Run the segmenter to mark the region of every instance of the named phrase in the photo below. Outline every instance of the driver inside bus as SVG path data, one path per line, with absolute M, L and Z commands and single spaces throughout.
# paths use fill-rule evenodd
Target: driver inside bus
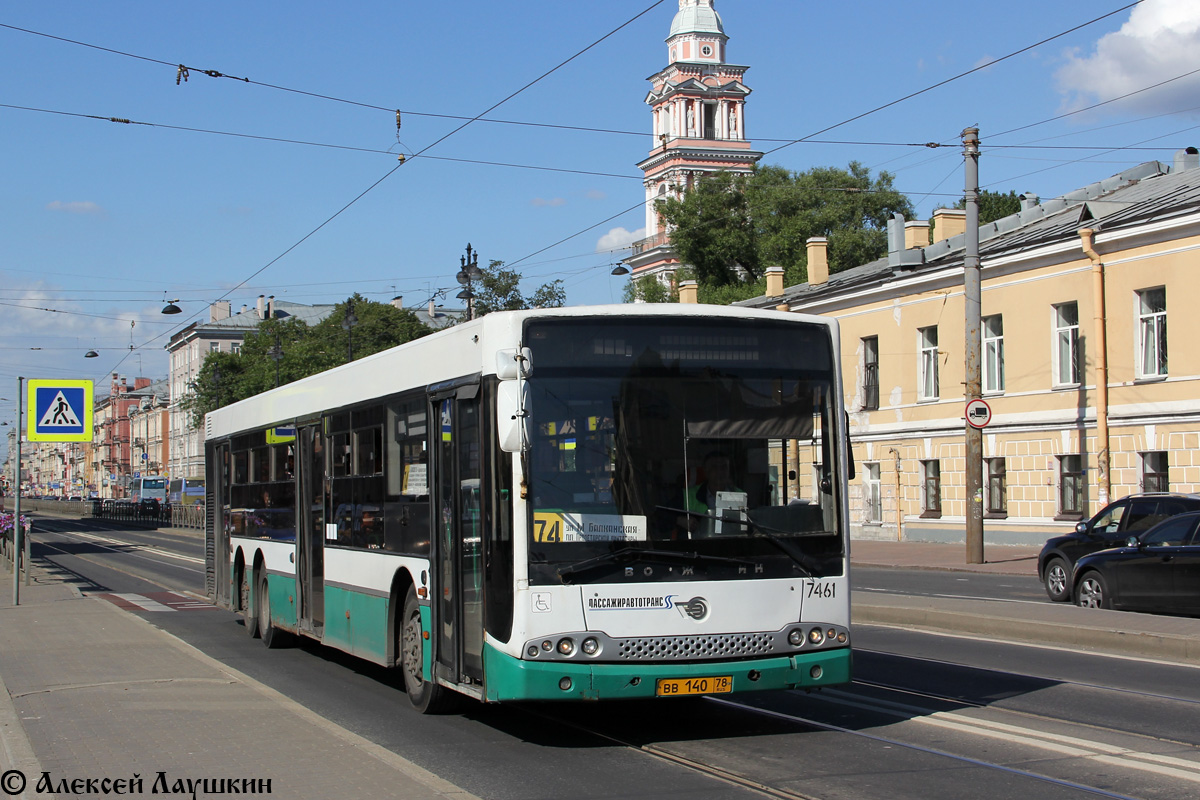
M 676 521 L 677 535 L 672 538 L 679 538 L 679 533 L 693 534 L 702 529 L 704 523 L 710 522 L 707 516 L 713 513 L 716 506 L 718 492 L 740 492 L 733 480 L 733 465 L 731 457 L 726 453 L 719 451 L 711 451 L 703 459 L 701 472 L 702 482 L 687 488 L 684 494 L 683 508 L 692 513 L 679 516 Z

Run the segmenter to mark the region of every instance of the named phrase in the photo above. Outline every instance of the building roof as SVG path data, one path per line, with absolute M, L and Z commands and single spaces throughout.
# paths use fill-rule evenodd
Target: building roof
M 1012 255 L 1068 239 L 1077 239 L 1077 231 L 1084 227 L 1103 232 L 1182 216 L 1200 211 L 1200 171 L 1193 161 L 1178 161 L 1173 169 L 1158 161 L 1148 162 L 1050 200 L 1029 202 L 1020 212 L 979 227 L 979 252 L 982 261 Z M 752 307 L 766 307 L 784 303 L 801 303 L 835 297 L 852 288 L 882 283 L 900 274 L 911 274 L 961 265 L 965 252 L 965 233 L 923 247 L 902 252 L 909 263 L 900 266 L 897 253 L 830 275 L 827 282 L 813 286 L 806 283 L 786 288 L 782 297 L 757 297 L 735 304 Z

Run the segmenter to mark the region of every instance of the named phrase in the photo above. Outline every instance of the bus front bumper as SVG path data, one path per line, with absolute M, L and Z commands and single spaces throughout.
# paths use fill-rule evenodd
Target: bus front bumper
M 786 689 L 809 689 L 848 683 L 851 678 L 851 651 L 849 647 L 757 659 L 680 664 L 666 663 L 586 663 L 570 661 L 535 661 L 518 659 L 485 645 L 485 700 L 492 702 L 516 700 L 591 700 L 647 698 L 659 696 L 660 681 L 673 681 L 671 696 L 719 693 L 713 690 L 724 683 L 714 679 L 729 678 L 729 693 Z

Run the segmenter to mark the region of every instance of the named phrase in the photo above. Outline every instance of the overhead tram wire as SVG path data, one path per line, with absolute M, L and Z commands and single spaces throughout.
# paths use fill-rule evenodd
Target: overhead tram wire
M 773 154 L 793 145 L 810 141 L 814 137 L 843 126 L 923 94 L 1031 50 L 1139 5 L 1144 0 L 1136 0 L 1119 8 L 989 62 L 887 103 L 869 110 L 800 138 L 788 142 L 765 152 L 764 156 Z M 628 213 L 650 201 L 643 201 L 625 210 L 525 256 L 510 264 L 515 265 Z M 924 145 L 933 148 L 948 146 L 940 143 L 931 142 Z
M 1133 96 L 1200 73 L 1200 67 L 1193 70 L 1108 100 L 1096 103 L 1092 105 L 1037 122 L 1000 132 L 989 136 L 989 138 L 995 138 L 1063 119 L 1074 115 L 1083 113 Z
M 643 10 L 602 36 L 477 115 L 418 151 L 411 157 L 398 163 L 384 175 L 327 219 L 284 251 L 236 285 L 218 299 L 224 299 L 290 253 L 322 229 L 395 173 L 400 168 L 439 144 L 447 140 L 479 119 L 514 98 L 589 51 L 662 4 L 666 0 L 656 0 Z M 143 343 L 143 347 L 161 338 L 163 333 Z
M 115 117 L 107 117 L 1 104 L 0 107 L 91 118 L 110 122 L 150 126 L 170 129 L 364 152 L 396 154 L 374 149 L 211 130 L 138 121 Z M 403 115 L 473 122 L 652 138 L 652 132 L 567 125 L 517 120 L 497 119 L 399 109 Z M 395 114 L 398 109 L 242 78 L 237 78 L 212 70 L 185 67 L 185 71 L 216 77 L 232 78 L 248 84 L 359 107 Z M 767 143 L 782 143 L 785 147 L 801 143 L 849 146 L 912 147 L 940 147 L 957 146 L 957 141 L 943 143 L 923 142 L 850 141 L 814 139 L 814 134 L 799 139 L 755 137 L 755 141 Z M 181 65 L 166 61 L 7 24 L 0 23 L 0 27 L 75 45 L 178 69 Z M 892 105 L 999 62 L 1124 10 L 1138 3 L 1133 3 L 1104 16 L 1013 53 L 888 104 Z M 1117 98 L 1023 127 L 1031 127 L 1089 110 L 1190 75 L 1195 73 L 1188 73 Z M 469 162 L 507 166 L 526 167 L 495 162 Z M 853 119 L 856 119 L 889 106 L 882 106 Z M 444 157 L 424 156 L 431 159 L 452 160 Z M 831 130 L 847 123 L 843 122 L 824 130 Z
M 796 144 L 807 141 L 818 135 L 825 133 L 936 89 L 974 73 L 995 65 L 1122 12 L 1140 4 L 1144 0 L 1135 1 L 1105 14 L 998 58 L 887 103 L 815 132 L 807 136 L 797 139 L 765 152 L 764 157 Z M 933 147 L 948 146 L 940 143 L 929 143 Z

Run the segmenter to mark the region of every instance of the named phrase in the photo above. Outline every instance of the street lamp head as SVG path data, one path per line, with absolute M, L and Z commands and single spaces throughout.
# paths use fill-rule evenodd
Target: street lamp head
M 611 270 L 611 275 L 616 276 L 621 276 L 629 274 L 630 270 L 622 264 L 619 264 Z
M 93 349 L 89 349 L 85 354 L 84 358 L 95 358 L 99 356 L 99 353 Z

